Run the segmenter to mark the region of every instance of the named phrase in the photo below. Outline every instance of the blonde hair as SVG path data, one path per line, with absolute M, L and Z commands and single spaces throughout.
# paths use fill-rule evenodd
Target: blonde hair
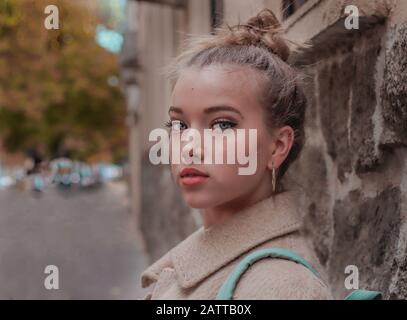
M 258 70 L 261 77 L 262 88 L 259 99 L 266 112 L 266 125 L 271 129 L 287 125 L 293 128 L 294 134 L 294 142 L 289 154 L 277 172 L 277 179 L 281 179 L 291 163 L 298 157 L 303 146 L 305 138 L 304 126 L 305 114 L 307 103 L 305 95 L 300 85 L 303 74 L 287 63 L 290 53 L 288 41 L 283 37 L 283 31 L 278 20 L 272 11 L 268 9 L 263 9 L 256 16 L 252 17 L 245 23 L 232 26 L 226 25 L 216 28 L 214 34 L 199 36 L 193 36 L 186 39 L 184 50 L 173 61 L 167 68 L 167 74 L 175 83 L 183 69 L 194 66 L 200 68 L 211 65 L 220 64 L 228 64 L 246 66 Z

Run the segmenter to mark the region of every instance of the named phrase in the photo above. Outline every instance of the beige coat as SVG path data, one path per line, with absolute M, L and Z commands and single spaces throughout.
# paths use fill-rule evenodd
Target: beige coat
M 304 266 L 288 260 L 266 258 L 258 261 L 249 268 L 239 281 L 233 299 L 332 299 L 330 288 L 326 283 L 326 276 L 314 252 L 300 233 L 301 221 L 298 209 L 295 205 L 295 194 L 290 190 L 264 200 L 247 209 L 238 212 L 223 224 L 214 226 L 207 229 L 200 228 L 154 263 L 141 274 L 141 282 L 143 289 L 154 284 L 153 289 L 143 298 L 156 300 L 175 299 L 215 299 L 219 289 L 237 263 L 246 255 L 256 249 L 270 247 L 280 247 L 292 250 L 307 259 L 322 276 L 323 282 Z

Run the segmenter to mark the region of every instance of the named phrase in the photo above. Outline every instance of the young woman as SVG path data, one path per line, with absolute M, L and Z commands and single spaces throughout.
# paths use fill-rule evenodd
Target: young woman
M 298 156 L 304 143 L 304 122 L 306 99 L 299 85 L 298 73 L 286 62 L 290 53 L 289 47 L 281 35 L 280 24 L 272 12 L 266 9 L 243 24 L 218 29 L 216 34 L 192 39 L 188 47 L 175 61 L 173 72 L 175 82 L 169 114 L 171 131 L 183 132 L 193 128 L 201 133 L 206 129 L 234 130 L 241 129 L 257 129 L 257 168 L 253 175 L 239 175 L 239 164 L 194 164 L 172 163 L 171 168 L 174 179 L 181 189 L 186 202 L 190 207 L 200 209 L 203 226 L 167 253 L 143 272 L 141 278 L 143 288 L 153 285 L 151 291 L 144 299 L 215 299 L 220 288 L 239 261 L 252 252 L 261 248 L 277 247 L 288 249 L 308 260 L 321 276 L 317 277 L 302 265 L 288 260 L 267 258 L 256 262 L 243 274 L 233 294 L 233 299 L 332 299 L 330 290 L 325 281 L 324 273 L 315 254 L 301 234 L 301 208 L 296 207 L 295 191 L 283 189 L 281 180 L 289 166 Z M 204 159 L 207 150 L 205 146 L 192 150 L 192 157 Z M 249 140 L 236 140 L 236 146 L 243 142 L 249 150 Z

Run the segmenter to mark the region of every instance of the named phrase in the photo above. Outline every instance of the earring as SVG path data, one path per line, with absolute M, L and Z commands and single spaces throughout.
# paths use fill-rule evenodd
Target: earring
M 276 191 L 276 171 L 273 164 L 272 165 L 272 187 L 273 195 Z

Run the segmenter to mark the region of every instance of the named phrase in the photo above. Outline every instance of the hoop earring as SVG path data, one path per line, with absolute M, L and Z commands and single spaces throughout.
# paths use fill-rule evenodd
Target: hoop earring
M 272 187 L 273 195 L 276 191 L 276 171 L 273 165 L 272 170 Z

